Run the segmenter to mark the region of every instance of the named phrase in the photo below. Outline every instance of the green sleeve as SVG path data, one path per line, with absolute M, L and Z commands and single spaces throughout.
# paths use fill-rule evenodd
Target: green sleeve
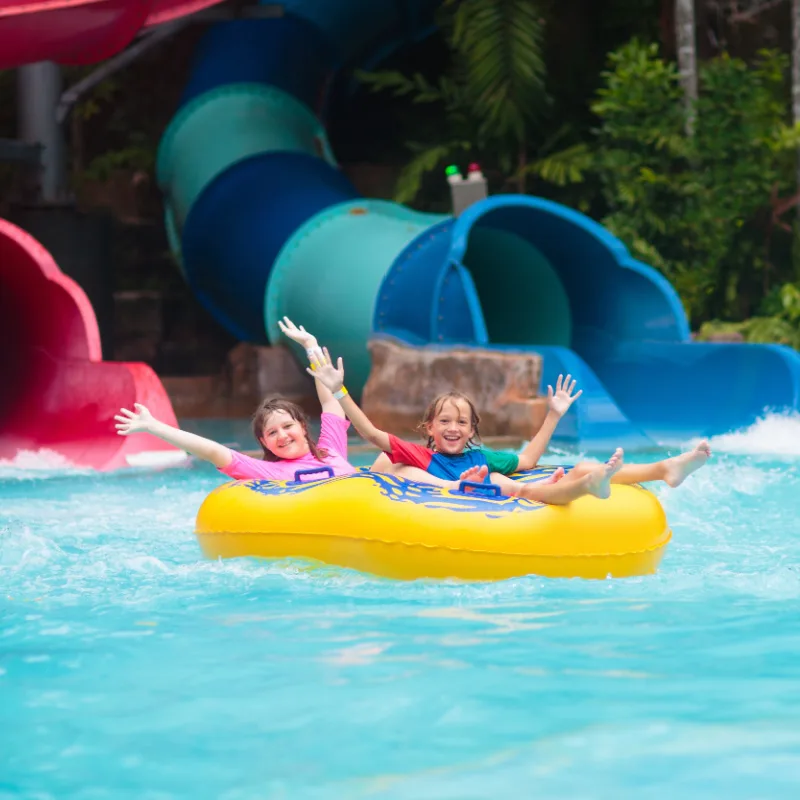
M 481 448 L 487 462 L 490 472 L 497 472 L 505 475 L 509 475 L 517 471 L 519 464 L 519 458 L 517 454 L 506 451 L 496 451 L 486 448 Z

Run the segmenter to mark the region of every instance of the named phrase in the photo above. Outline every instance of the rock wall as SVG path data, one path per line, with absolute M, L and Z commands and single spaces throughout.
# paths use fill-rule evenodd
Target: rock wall
M 472 348 L 444 348 L 436 346 L 411 347 L 389 338 L 374 338 L 368 344 L 372 359 L 372 369 L 363 393 L 362 406 L 375 425 L 398 435 L 409 437 L 419 436 L 418 425 L 428 403 L 438 394 L 455 389 L 473 398 L 481 417 L 481 434 L 485 437 L 508 437 L 529 439 L 539 430 L 547 411 L 547 398 L 538 396 L 541 378 L 542 358 L 532 353 L 501 352 Z
M 310 415 L 318 416 L 319 405 L 311 378 L 298 365 L 287 348 L 281 346 L 265 347 L 241 343 L 230 351 L 223 369 L 217 374 L 202 376 L 162 377 L 162 381 L 169 395 L 178 418 L 245 418 L 251 416 L 263 398 L 271 394 L 278 394 L 302 406 Z

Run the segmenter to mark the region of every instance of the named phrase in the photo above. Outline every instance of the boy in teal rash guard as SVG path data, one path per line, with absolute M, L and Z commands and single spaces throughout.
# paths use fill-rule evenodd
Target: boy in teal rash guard
M 470 399 L 459 392 L 444 393 L 433 400 L 426 410 L 419 428 L 427 433 L 428 441 L 425 447 L 407 442 L 389 434 L 391 451 L 380 455 L 373 466 L 373 471 L 392 471 L 390 464 L 405 464 L 420 468 L 437 477 L 448 480 L 457 480 L 460 474 L 469 468 L 486 466 L 488 471 L 484 478 L 486 482 L 494 481 L 500 483 L 499 477 L 534 468 L 545 451 L 559 421 L 582 392 L 574 393 L 576 382 L 568 375 L 565 380 L 559 375 L 555 392 L 548 386 L 548 413 L 540 430 L 520 454 L 493 450 L 479 446 L 474 442 L 478 437 L 479 415 Z
M 465 471 L 486 466 L 486 474 L 475 475 L 476 480 L 483 476 L 483 482 L 490 482 L 489 474 L 509 475 L 519 470 L 519 456 L 509 452 L 500 452 L 471 445 L 461 453 L 449 454 L 427 447 L 404 441 L 388 433 L 391 450 L 378 458 L 373 466 L 373 471 L 386 472 L 386 463 L 406 465 L 419 468 L 438 478 L 448 481 L 457 481 Z M 445 397 L 436 400 L 447 404 L 446 400 L 454 400 L 457 394 L 451 393 Z M 442 408 L 445 414 L 450 413 L 450 408 Z M 456 411 L 458 407 L 453 403 L 451 408 Z
M 493 473 L 508 475 L 518 471 L 519 457 L 512 453 L 495 451 L 481 447 L 470 447 L 460 454 L 450 455 L 419 445 L 407 442 L 390 435 L 392 449 L 387 459 L 392 463 L 417 466 L 434 476 L 447 480 L 458 480 L 465 471 L 476 467 L 487 466 L 487 474 L 483 482 L 490 482 L 489 475 Z M 379 462 L 373 471 L 381 471 Z
M 573 394 L 575 383 L 568 375 L 564 382 L 560 375 L 555 393 L 548 386 L 549 411 L 542 428 L 519 455 L 474 446 L 471 436 L 477 436 L 479 417 L 470 399 L 456 392 L 446 393 L 435 399 L 427 409 L 420 427 L 428 433 L 427 447 L 406 442 L 388 434 L 391 449 L 380 455 L 372 467 L 372 471 L 392 473 L 415 479 L 420 478 L 404 473 L 408 469 L 423 469 L 436 478 L 455 480 L 459 469 L 471 470 L 470 480 L 486 480 L 487 474 L 493 483 L 511 491 L 504 492 L 512 495 L 517 484 L 505 476 L 535 467 L 546 449 L 559 420 L 581 393 Z M 674 488 L 680 485 L 692 474 L 706 464 L 712 452 L 707 440 L 701 440 L 692 449 L 670 458 L 648 463 L 619 465 L 611 474 L 610 483 L 631 484 L 661 481 Z M 563 485 L 582 479 L 596 470 L 597 464 L 581 462 L 570 468 L 566 476 L 563 468 L 558 468 L 548 480 Z M 459 428 L 472 429 L 473 434 L 459 435 Z M 463 436 L 469 436 L 463 445 Z

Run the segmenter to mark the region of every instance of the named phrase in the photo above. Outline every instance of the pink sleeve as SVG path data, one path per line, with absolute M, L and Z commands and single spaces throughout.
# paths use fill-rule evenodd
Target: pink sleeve
M 336 454 L 347 460 L 347 431 L 350 425 L 349 421 L 334 414 L 324 412 L 321 416 L 321 430 L 318 442 L 319 447 L 327 450 L 332 455 Z
M 227 467 L 219 468 L 219 471 L 231 478 L 237 480 L 261 479 L 272 480 L 280 480 L 285 477 L 281 469 L 280 462 L 269 462 L 251 457 L 238 452 L 231 450 L 232 461 Z

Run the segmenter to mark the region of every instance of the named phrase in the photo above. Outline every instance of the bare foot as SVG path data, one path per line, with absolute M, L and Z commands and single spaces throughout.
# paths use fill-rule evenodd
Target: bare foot
M 478 466 L 474 466 L 464 471 L 460 476 L 459 483 L 465 481 L 483 483 L 489 472 L 487 465 L 480 465 Z
M 612 477 L 623 467 L 623 452 L 622 448 L 617 448 L 612 456 L 605 464 L 599 465 L 590 472 L 586 477 L 586 482 L 584 486 L 587 492 L 601 499 L 607 499 L 610 495 L 610 484 Z
M 548 476 L 545 479 L 535 482 L 539 485 L 550 485 L 556 483 L 564 477 L 565 471 L 563 467 L 558 467 L 552 474 Z
M 664 481 L 671 487 L 677 487 L 691 474 L 706 463 L 711 454 L 710 444 L 705 440 L 701 440 L 692 450 L 675 457 L 666 460 Z

